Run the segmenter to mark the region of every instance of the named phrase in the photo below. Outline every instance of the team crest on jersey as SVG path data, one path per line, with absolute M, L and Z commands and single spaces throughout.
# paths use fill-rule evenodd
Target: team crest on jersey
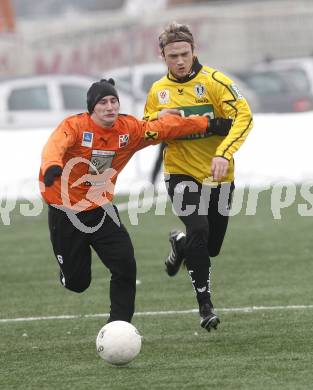
M 129 134 L 122 134 L 124 135 L 119 135 L 119 148 L 121 148 L 126 147 L 129 141 Z
M 169 103 L 170 99 L 170 97 L 169 90 L 167 89 L 165 90 L 158 91 L 158 99 L 160 104 L 165 104 Z
M 202 98 L 205 93 L 205 86 L 202 84 L 198 84 L 196 85 L 195 85 L 194 89 L 196 93 L 199 98 Z
M 82 141 L 81 145 L 87 147 L 92 147 L 93 141 L 93 133 L 91 132 L 86 131 L 84 132 L 83 133 Z

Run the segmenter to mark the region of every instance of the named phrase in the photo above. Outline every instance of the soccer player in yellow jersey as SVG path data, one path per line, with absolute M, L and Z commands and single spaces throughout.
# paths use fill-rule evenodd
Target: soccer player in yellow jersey
M 186 228 L 186 234 L 181 231 L 172 231 L 169 236 L 171 251 L 165 262 L 166 271 L 169 276 L 174 276 L 184 261 L 191 279 L 199 306 L 200 325 L 207 330 L 216 329 L 220 321 L 213 309 L 210 286 L 210 258 L 219 254 L 227 228 L 229 210 L 234 184 L 234 166 L 233 155 L 245 140 L 253 125 L 252 115 L 248 103 L 232 80 L 219 71 L 200 64 L 194 52 L 194 41 L 192 33 L 187 25 L 178 24 L 173 22 L 159 35 L 159 45 L 162 56 L 168 68 L 168 74 L 153 84 L 148 94 L 145 109 L 145 119 L 155 120 L 168 113 L 184 115 L 205 115 L 211 118 L 232 118 L 232 125 L 228 135 L 224 137 L 196 135 L 188 136 L 168 141 L 164 153 L 164 170 L 168 192 L 176 212 Z

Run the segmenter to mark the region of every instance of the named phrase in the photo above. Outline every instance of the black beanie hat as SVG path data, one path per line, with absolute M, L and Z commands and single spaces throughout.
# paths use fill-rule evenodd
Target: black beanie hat
M 119 97 L 117 92 L 114 86 L 115 84 L 114 80 L 111 78 L 107 80 L 106 79 L 102 79 L 99 81 L 92 84 L 87 93 L 87 106 L 89 114 L 92 114 L 93 111 L 95 106 L 103 97 L 111 95 L 117 98 L 119 102 Z

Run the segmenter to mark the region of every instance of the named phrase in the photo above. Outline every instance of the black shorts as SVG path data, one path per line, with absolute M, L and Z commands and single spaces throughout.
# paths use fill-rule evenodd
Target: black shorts
M 206 186 L 202 185 L 191 176 L 178 174 L 171 174 L 166 179 L 167 190 L 173 204 L 174 210 L 186 227 L 187 241 L 200 232 L 206 231 L 208 236 L 208 245 L 210 257 L 217 256 L 220 251 L 225 235 L 227 229 L 230 209 L 233 191 L 235 187 L 233 182 L 220 184 L 214 187 Z
M 67 288 L 76 292 L 82 292 L 89 287 L 91 280 L 91 247 L 95 250 L 102 262 L 111 272 L 110 294 L 111 300 L 111 320 L 116 319 L 129 321 L 134 311 L 134 306 L 136 283 L 136 265 L 133 246 L 129 235 L 123 224 L 116 224 L 108 214 L 104 216 L 105 212 L 101 207 L 88 211 L 84 211 L 76 214 L 82 225 L 73 222 L 68 213 L 62 210 L 49 206 L 48 219 L 51 243 L 60 268 L 60 281 Z M 81 226 L 85 226 L 87 230 L 99 224 L 99 228 L 91 233 L 81 230 Z M 114 207 L 118 220 L 120 221 L 116 207 Z

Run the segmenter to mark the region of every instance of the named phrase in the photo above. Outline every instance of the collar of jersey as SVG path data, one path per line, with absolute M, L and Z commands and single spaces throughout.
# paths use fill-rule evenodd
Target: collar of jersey
M 177 83 L 185 83 L 191 80 L 196 77 L 202 68 L 202 66 L 199 62 L 197 57 L 195 57 L 194 60 L 190 73 L 185 77 L 181 79 L 177 79 L 169 72 L 167 76 L 168 79 Z

